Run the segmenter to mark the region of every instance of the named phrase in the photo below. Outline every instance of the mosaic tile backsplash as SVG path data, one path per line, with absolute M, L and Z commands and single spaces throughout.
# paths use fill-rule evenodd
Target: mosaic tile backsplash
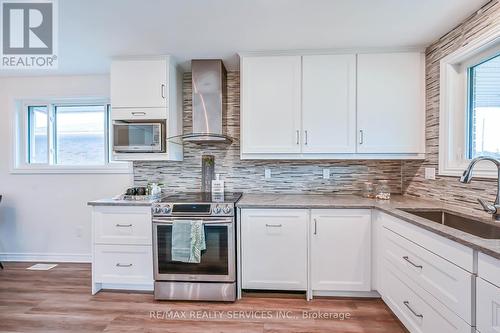
M 201 186 L 201 155 L 208 154 L 215 156 L 215 170 L 225 182 L 225 191 L 240 191 L 248 193 L 292 193 L 296 192 L 321 193 L 339 193 L 346 194 L 359 193 L 365 182 L 385 179 L 389 181 L 391 192 L 400 194 L 402 190 L 402 182 L 401 161 L 284 161 L 240 160 L 239 139 L 239 72 L 228 72 L 227 81 L 228 88 L 227 105 L 227 134 L 235 139 L 232 144 L 206 144 L 184 143 L 184 162 L 134 162 L 134 177 L 136 185 L 144 185 L 149 181 L 164 182 L 171 191 L 199 191 Z M 183 87 L 184 132 L 189 133 L 191 125 L 191 73 L 185 73 Z M 272 176 L 269 180 L 264 178 L 264 168 L 271 169 Z M 324 168 L 330 169 L 330 179 L 326 180 L 322 178 Z
M 436 177 L 436 180 L 424 180 L 424 167 L 438 168 L 439 138 L 439 110 L 440 70 L 439 61 L 462 46 L 470 43 L 480 36 L 487 33 L 500 26 L 500 1 L 496 0 L 490 2 L 454 29 L 429 46 L 426 51 L 426 161 L 405 161 L 403 165 L 404 189 L 405 194 L 427 198 L 437 199 L 445 202 L 483 211 L 477 202 L 477 197 L 493 202 L 496 194 L 496 180 L 488 179 L 473 179 L 471 184 L 460 184 L 457 177 Z

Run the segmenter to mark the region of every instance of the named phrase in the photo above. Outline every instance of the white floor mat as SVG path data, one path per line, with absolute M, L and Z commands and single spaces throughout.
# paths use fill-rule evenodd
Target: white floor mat
M 57 264 L 35 264 L 35 265 L 28 267 L 27 270 L 49 270 L 57 266 Z

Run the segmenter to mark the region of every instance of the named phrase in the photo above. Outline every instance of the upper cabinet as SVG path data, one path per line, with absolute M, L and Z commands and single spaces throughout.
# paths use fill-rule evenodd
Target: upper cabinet
M 241 159 L 424 159 L 424 59 L 422 53 L 402 53 L 307 55 L 276 56 L 250 55 L 241 57 Z
M 241 113 L 241 123 L 245 125 L 241 127 L 241 141 L 246 153 L 300 153 L 301 149 L 300 135 L 301 131 L 301 56 L 276 56 L 274 57 L 251 57 L 242 59 L 241 68 L 242 75 L 241 92 L 241 104 L 245 111 Z
M 358 54 L 357 87 L 357 113 L 359 137 L 358 153 L 378 153 L 405 154 L 412 153 L 417 154 L 423 152 L 425 111 L 424 106 L 424 56 L 419 53 L 383 53 L 379 54 Z
M 167 57 L 162 59 L 118 59 L 113 61 L 111 67 L 111 101 L 114 108 L 163 108 L 167 106 L 167 94 L 168 74 L 169 70 Z
M 326 154 L 334 152 L 341 153 L 355 153 L 356 145 L 355 137 L 351 134 L 356 130 L 356 120 L 355 116 L 356 100 L 356 55 L 318 55 L 316 56 L 304 56 L 302 62 L 302 109 L 303 145 L 302 152 L 307 153 L 319 153 Z

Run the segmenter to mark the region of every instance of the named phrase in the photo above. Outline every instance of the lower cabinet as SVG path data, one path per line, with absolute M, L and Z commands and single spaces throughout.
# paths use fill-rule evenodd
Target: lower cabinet
M 471 326 L 451 311 L 444 305 L 428 294 L 412 281 L 388 262 L 383 265 L 382 281 L 384 293 L 383 298 L 385 302 L 410 332 L 427 333 L 433 333 L 435 332 L 444 333 L 450 332 L 471 333 Z
M 92 295 L 103 289 L 140 290 L 153 290 L 153 268 L 151 206 L 94 206 L 92 214 Z
M 311 287 L 313 292 L 318 291 L 371 291 L 371 215 L 370 210 L 344 209 L 338 209 L 328 210 L 319 209 L 311 211 L 311 260 Z
M 291 290 L 307 290 L 307 239 L 308 211 L 299 209 L 272 209 L 258 210 L 250 209 L 242 211 L 241 222 L 241 228 L 242 238 L 241 242 L 242 278 L 242 289 Z
M 478 331 L 482 333 L 500 333 L 500 288 L 480 278 L 477 279 L 476 291 L 477 321 L 476 323 Z

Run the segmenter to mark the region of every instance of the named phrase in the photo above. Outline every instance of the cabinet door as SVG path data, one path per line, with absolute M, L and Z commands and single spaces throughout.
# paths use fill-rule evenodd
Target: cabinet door
M 303 57 L 303 89 L 302 93 L 303 103 L 303 153 L 354 153 L 356 148 L 356 93 L 356 55 L 315 55 Z
M 369 210 L 337 210 L 313 210 L 311 214 L 311 272 L 312 290 L 333 291 L 371 291 L 371 216 Z
M 242 289 L 296 290 L 307 290 L 307 232 L 308 210 L 276 209 L 248 210 L 242 210 L 241 225 Z
M 358 153 L 423 153 L 424 123 L 425 118 L 424 101 L 424 59 L 421 53 L 394 53 L 392 54 L 359 54 L 357 72 L 357 117 L 359 139 L 358 144 Z
M 371 217 L 369 210 L 357 210 L 347 209 L 325 210 L 316 209 L 311 212 L 311 278 L 313 290 L 336 291 L 371 291 L 371 273 L 370 269 L 371 257 Z
M 477 290 L 476 292 L 477 298 L 476 302 L 477 306 L 477 328 L 480 333 L 500 333 L 500 288 L 478 277 L 476 281 L 477 285 Z
M 300 56 L 272 56 L 270 57 L 248 57 L 242 58 L 241 67 L 241 150 L 242 154 L 249 153 L 299 153 L 301 149 L 300 141 L 301 121 L 301 60 Z
M 166 95 L 168 90 L 166 85 L 167 79 L 168 68 L 166 59 L 146 59 L 144 60 L 114 60 L 111 65 L 111 99 L 112 107 L 117 108 L 125 107 L 130 108 L 167 107 Z

